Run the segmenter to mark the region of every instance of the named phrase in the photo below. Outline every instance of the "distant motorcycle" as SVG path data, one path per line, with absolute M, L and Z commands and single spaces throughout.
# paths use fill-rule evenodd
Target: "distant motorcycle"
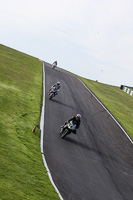
M 49 98 L 50 100 L 58 94 L 58 91 L 54 89 L 56 88 L 51 88 L 50 92 L 49 93 Z
M 54 63 L 53 65 L 52 63 L 52 69 L 53 69 L 58 66 Z
M 76 128 L 76 124 L 72 124 L 74 123 L 71 121 L 70 122 L 61 127 L 60 135 L 62 139 L 63 138 L 67 135 L 73 133 L 71 132 L 75 132 Z

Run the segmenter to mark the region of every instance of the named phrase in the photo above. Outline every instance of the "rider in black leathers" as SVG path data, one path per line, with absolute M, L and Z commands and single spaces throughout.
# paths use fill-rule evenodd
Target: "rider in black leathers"
M 71 121 L 74 123 L 72 124 L 76 124 L 76 129 L 78 129 L 80 125 L 81 120 L 81 116 L 82 115 L 78 114 L 77 115 L 72 117 L 67 121 L 64 123 L 66 124 L 60 127 L 65 128 L 63 127 Z M 76 130 L 72 133 L 76 134 Z

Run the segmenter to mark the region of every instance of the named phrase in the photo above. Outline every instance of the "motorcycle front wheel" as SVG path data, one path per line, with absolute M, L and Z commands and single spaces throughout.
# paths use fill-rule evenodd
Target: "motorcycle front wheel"
M 64 138 L 69 132 L 70 131 L 66 128 L 63 132 L 60 133 L 61 138 Z
M 49 97 L 50 101 L 54 96 L 52 92 L 50 95 L 50 99 Z

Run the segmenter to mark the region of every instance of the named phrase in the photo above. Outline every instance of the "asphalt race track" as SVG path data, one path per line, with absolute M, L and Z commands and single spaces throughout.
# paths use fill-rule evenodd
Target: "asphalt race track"
M 84 86 L 76 77 L 58 68 L 52 69 L 50 64 L 45 63 L 45 79 L 46 83 L 45 94 L 45 107 L 44 138 L 44 152 L 47 163 L 54 181 L 64 200 L 133 200 L 133 145 L 121 129 L 112 118 Z M 82 117 L 81 125 L 76 135 L 72 134 L 63 139 L 59 135 L 61 125 L 68 119 L 79 112 Z M 49 100 L 48 92 L 50 87 L 58 81 L 61 83 L 61 88 L 59 93 L 53 100 Z

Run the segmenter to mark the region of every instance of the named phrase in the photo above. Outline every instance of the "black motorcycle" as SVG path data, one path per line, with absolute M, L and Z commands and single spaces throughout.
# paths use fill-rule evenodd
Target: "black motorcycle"
M 70 122 L 61 127 L 60 135 L 62 139 L 63 138 L 67 135 L 72 133 L 73 131 L 73 134 L 76 130 L 76 124 L 72 124 L 74 123 L 71 121 Z

